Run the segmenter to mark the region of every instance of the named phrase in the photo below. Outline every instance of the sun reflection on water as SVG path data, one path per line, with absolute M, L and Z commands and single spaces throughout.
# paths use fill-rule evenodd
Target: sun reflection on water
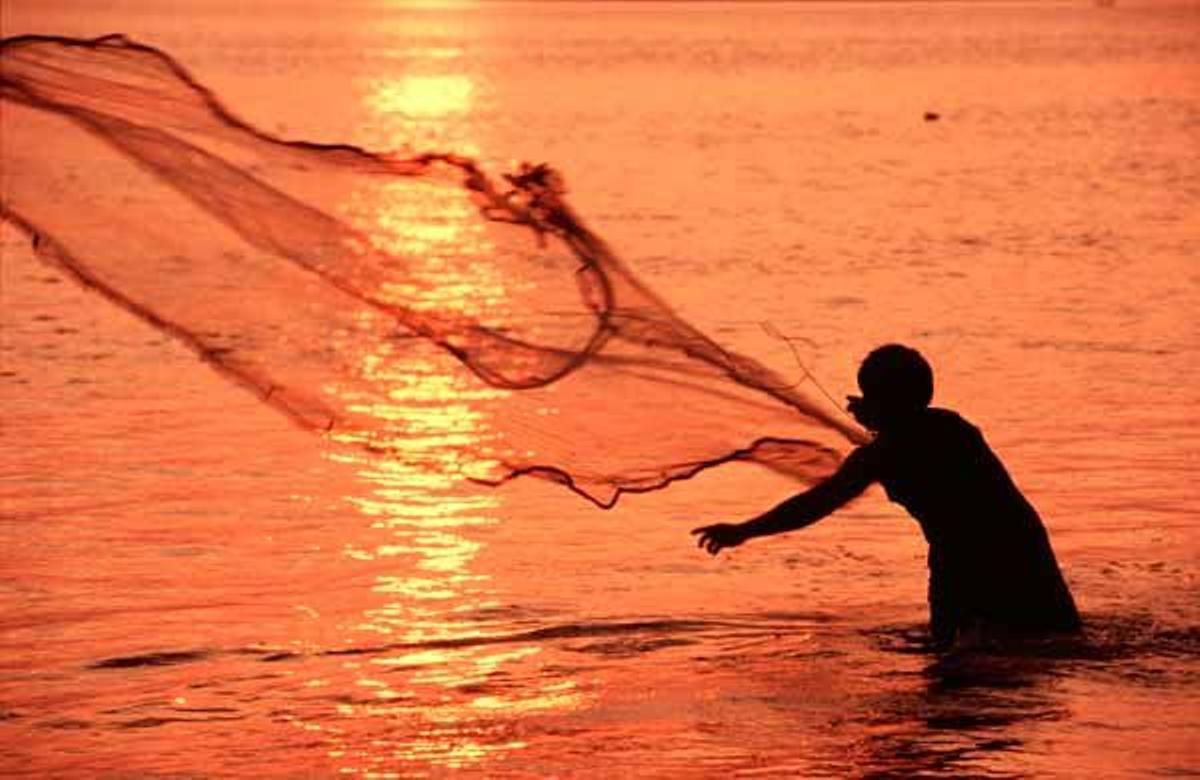
M 539 675 L 540 644 L 520 641 L 519 625 L 504 617 L 503 593 L 476 562 L 486 544 L 482 530 L 499 522 L 502 495 L 464 487 L 467 469 L 487 468 L 478 455 L 496 435 L 490 423 L 507 392 L 488 387 L 419 342 L 374 340 L 341 345 L 359 382 L 331 388 L 354 411 L 379 423 L 330 435 L 336 443 L 371 445 L 336 449 L 328 455 L 356 472 L 356 488 L 346 499 L 368 522 L 370 532 L 345 543 L 342 554 L 371 574 L 357 621 L 342 627 L 357 644 L 380 648 L 345 660 L 341 677 L 351 687 L 328 721 L 302 723 L 302 728 L 323 732 L 341 773 L 374 777 L 400 776 L 396 766 L 471 767 L 525 747 L 513 722 L 525 716 L 580 707 L 583 699 L 574 680 Z M 368 191 L 359 191 L 346 201 L 343 214 L 397 265 L 396 279 L 382 282 L 376 296 L 412 307 L 479 319 L 503 310 L 514 289 L 493 261 L 494 252 L 474 206 L 458 188 L 431 187 L 414 198 L 413 189 L 383 183 Z M 449 74 L 375 80 L 364 102 L 379 126 L 406 137 L 461 138 L 478 89 L 467 75 Z M 320 678 L 309 682 L 316 689 L 338 684 Z M 459 145 L 454 151 L 473 153 L 472 144 Z
M 419 117 L 444 117 L 452 114 L 469 112 L 475 89 L 474 82 L 467 76 L 460 74 L 411 75 L 398 79 L 374 81 L 374 90 L 369 99 L 370 106 L 381 114 L 391 113 Z
M 383 148 L 394 148 L 399 141 L 411 148 L 430 148 L 472 156 L 478 155 L 479 147 L 471 135 L 470 116 L 475 109 L 479 98 L 476 82 L 467 73 L 443 72 L 368 79 L 363 84 L 363 103 L 373 117 L 371 125 L 381 137 Z M 428 67 L 452 67 L 461 55 L 461 50 L 443 47 L 420 52 Z

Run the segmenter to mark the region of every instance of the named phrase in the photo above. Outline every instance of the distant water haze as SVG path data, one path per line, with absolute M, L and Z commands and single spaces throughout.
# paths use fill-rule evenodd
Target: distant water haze
M 1127 776 L 1186 773 L 1196 766 L 1196 516 L 1200 203 L 1200 10 L 1192 3 L 326 3 L 122 3 L 109 7 L 11 0 L 0 8 L 4 34 L 126 35 L 169 51 L 246 121 L 285 138 L 469 155 L 497 174 L 521 161 L 548 162 L 563 174 L 572 207 L 682 319 L 798 384 L 809 371 L 836 400 L 853 391 L 857 361 L 878 343 L 912 343 L 937 370 L 935 400 L 978 423 L 1045 520 L 1088 630 L 1086 642 L 1018 656 L 987 652 L 946 662 L 924 651 L 926 551 L 917 526 L 878 490 L 812 528 L 709 558 L 692 545 L 690 527 L 754 515 L 800 487 L 792 479 L 747 465 L 726 466 L 603 512 L 554 483 L 521 479 L 492 490 L 464 479 L 464 453 L 504 420 L 506 396 L 432 351 L 394 381 L 385 413 L 403 434 L 403 456 L 387 456 L 300 428 L 169 338 L 38 260 L 19 231 L 0 224 L 0 534 L 0 766 L 11 776 L 442 776 L 459 770 L 481 776 Z M 465 216 L 434 202 L 426 215 L 397 214 L 378 193 L 346 192 L 342 217 L 388 224 L 415 254 L 469 255 Z M 632 398 L 598 398 L 587 435 L 620 436 Z M 475 299 L 491 280 L 486 263 L 470 265 L 459 286 L 438 287 L 437 307 Z M 46 150 L 0 142 L 1 170 Z M 686 443 L 701 431 L 686 427 L 642 432 Z M 154 224 L 145 229 L 183 236 L 189 225 Z

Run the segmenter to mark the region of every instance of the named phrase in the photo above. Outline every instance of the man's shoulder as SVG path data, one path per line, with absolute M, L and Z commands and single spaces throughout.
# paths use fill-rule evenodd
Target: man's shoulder
M 925 411 L 924 420 L 929 424 L 951 428 L 960 428 L 978 431 L 976 426 L 956 411 L 939 407 L 930 407 Z
M 862 463 L 874 465 L 911 458 L 916 453 L 927 453 L 932 449 L 956 448 L 982 441 L 982 433 L 977 427 L 956 411 L 938 407 L 929 407 L 921 415 L 903 426 L 879 434 L 869 442 L 859 447 L 851 453 L 851 457 Z
M 945 446 L 953 448 L 967 448 L 973 451 L 989 448 L 980 428 L 955 411 L 942 408 L 929 408 L 926 414 L 926 430 L 927 438 L 942 442 Z

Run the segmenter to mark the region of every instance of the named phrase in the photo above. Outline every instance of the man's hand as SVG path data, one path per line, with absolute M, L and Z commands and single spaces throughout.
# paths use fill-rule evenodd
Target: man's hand
M 720 523 L 693 529 L 690 533 L 698 536 L 698 545 L 714 556 L 723 549 L 739 546 L 748 538 L 742 526 L 738 524 Z

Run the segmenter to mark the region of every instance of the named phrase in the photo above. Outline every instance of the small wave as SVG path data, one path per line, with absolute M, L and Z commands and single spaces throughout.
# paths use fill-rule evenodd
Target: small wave
M 120 728 L 127 729 L 140 729 L 155 728 L 174 723 L 189 723 L 220 722 L 242 720 L 243 716 L 210 716 L 197 718 L 181 717 L 145 717 L 119 723 Z
M 1196 661 L 1200 658 L 1200 628 L 1193 626 L 1166 627 L 1149 616 L 1084 614 L 1084 630 L 1081 634 L 1038 637 L 976 636 L 947 650 L 933 646 L 923 625 L 889 626 L 872 632 L 874 645 L 882 651 L 925 656 L 930 660 L 920 672 L 939 688 L 1022 688 L 1047 675 L 1058 676 L 1087 670 L 1087 674 L 1118 678 L 1123 683 L 1148 688 L 1176 688 L 1181 685 L 1195 685 L 1199 677 Z
M 826 619 L 821 616 L 781 614 L 711 620 L 689 619 L 662 619 L 576 622 L 547 626 L 524 631 L 326 649 L 300 650 L 266 646 L 237 648 L 224 650 L 207 648 L 159 651 L 106 658 L 87 665 L 93 670 L 132 669 L 178 665 L 210 660 L 219 656 L 245 656 L 263 663 L 275 663 L 307 658 L 355 656 L 431 650 L 464 649 L 505 644 L 559 642 L 575 640 L 593 640 L 567 649 L 575 652 L 594 653 L 613 657 L 637 655 L 665 648 L 695 644 L 705 638 L 726 639 L 743 639 L 753 636 L 776 635 Z
M 162 651 L 135 655 L 114 657 L 101 660 L 89 665 L 88 669 L 119 669 L 164 666 L 195 662 L 210 657 L 213 653 L 207 650 L 185 650 L 183 651 Z
M 569 652 L 615 657 L 632 657 L 665 649 L 709 642 L 738 652 L 829 621 L 826 615 L 774 613 L 732 616 L 715 619 L 659 619 L 570 622 L 517 631 L 369 645 L 306 650 L 267 646 L 224 649 L 202 648 L 166 650 L 106 658 L 87 665 L 90 670 L 142 669 L 202 662 L 219 657 L 242 656 L 264 664 L 316 658 L 333 658 L 476 648 L 496 645 L 558 643 Z M 1190 662 L 1200 659 L 1200 626 L 1163 626 L 1148 617 L 1086 614 L 1084 634 L 1072 636 L 1006 638 L 984 637 L 941 653 L 930 641 L 924 623 L 886 625 L 862 630 L 873 646 L 884 653 L 929 656 L 933 670 L 960 670 L 977 665 L 1004 667 L 1024 663 L 1061 662 L 1109 665 L 1120 674 L 1135 675 L 1135 670 L 1124 662 L 1157 659 Z
M 326 650 L 310 653 L 275 653 L 262 659 L 276 661 L 303 655 L 322 656 L 369 655 L 401 651 L 408 652 L 426 650 L 470 648 L 501 644 L 549 642 L 580 639 L 619 639 L 615 642 L 601 642 L 576 648 L 582 650 L 591 649 L 608 654 L 636 654 L 634 648 L 641 647 L 642 652 L 679 644 L 689 644 L 695 641 L 682 636 L 701 634 L 720 628 L 741 627 L 745 624 L 723 621 L 687 620 L 643 620 L 630 621 L 568 623 L 523 631 L 481 636 L 460 637 Z
M 1180 626 L 1166 626 L 1150 615 L 1092 614 L 1085 616 L 1086 657 L 1091 660 L 1116 661 L 1134 658 L 1158 658 L 1196 661 L 1200 658 L 1200 627 L 1192 625 Z
M 1023 349 L 1045 349 L 1066 352 L 1105 353 L 1128 354 L 1156 356 L 1168 356 L 1176 354 L 1179 350 L 1167 347 L 1151 347 L 1130 343 L 1107 342 L 1095 340 L 1057 340 L 1027 340 L 1020 342 L 1019 347 Z

